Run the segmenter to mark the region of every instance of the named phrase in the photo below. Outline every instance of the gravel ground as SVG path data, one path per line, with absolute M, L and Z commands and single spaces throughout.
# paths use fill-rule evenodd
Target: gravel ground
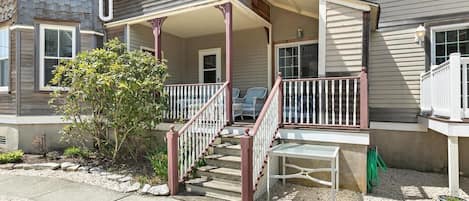
M 9 175 L 30 176 L 34 176 L 47 177 L 58 178 L 68 180 L 75 182 L 98 186 L 108 189 L 116 191 L 121 191 L 120 187 L 118 182 L 109 180 L 104 176 L 100 176 L 99 173 L 74 172 L 67 172 L 59 170 L 25 170 L 21 169 L 9 170 L 4 170 L 0 169 L 0 175 Z M 1 198 L 0 196 L 0 201 L 4 201 Z
M 365 195 L 355 192 L 347 190 L 340 190 L 337 194 L 337 201 L 404 201 L 433 201 L 440 195 L 444 195 L 449 193 L 447 175 L 434 173 L 427 173 L 410 170 L 396 169 L 391 168 L 385 173 L 380 173 L 380 186 L 374 189 L 373 193 Z M 311 188 L 287 183 L 285 187 L 278 183 L 271 189 L 276 189 L 271 196 L 271 200 L 278 201 L 315 201 L 330 200 L 330 188 Z M 462 198 L 469 199 L 467 192 L 469 192 L 469 178 L 460 177 L 460 195 Z M 261 200 L 266 200 L 266 197 L 262 197 Z
M 0 201 L 33 201 L 28 199 L 15 197 L 8 196 L 4 196 L 0 195 Z

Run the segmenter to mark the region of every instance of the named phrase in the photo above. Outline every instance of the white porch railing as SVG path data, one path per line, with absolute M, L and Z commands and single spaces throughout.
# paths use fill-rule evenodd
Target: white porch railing
M 469 118 L 468 101 L 468 78 L 467 74 L 468 70 L 469 58 L 461 58 L 460 53 L 452 53 L 449 60 L 437 66 L 433 66 L 431 70 L 421 75 L 421 91 L 420 108 L 423 114 L 427 114 L 436 116 L 449 118 L 452 121 L 462 121 L 462 118 Z
M 283 95 L 284 93 L 283 108 L 284 113 L 283 118 L 283 124 L 310 125 L 318 126 L 349 127 L 360 127 L 360 76 L 355 76 L 351 77 L 337 77 L 315 78 L 305 79 L 283 80 Z
M 224 83 L 203 106 L 191 118 L 178 132 L 177 130 L 178 138 L 177 146 L 178 153 L 179 177 L 179 181 L 183 180 L 196 164 L 204 155 L 207 151 L 209 147 L 214 141 L 224 127 L 226 126 L 227 122 L 225 111 L 225 97 L 228 83 Z
M 256 185 L 262 174 L 267 156 L 267 152 L 271 147 L 277 133 L 281 120 L 280 113 L 282 92 L 281 88 L 282 78 L 279 76 L 270 93 L 253 128 L 252 132 L 253 142 L 252 152 L 253 172 L 253 186 L 255 190 Z
M 164 114 L 164 119 L 169 120 L 187 120 L 191 118 L 215 93 L 224 83 L 202 83 L 200 84 L 177 84 L 165 85 L 164 90 L 168 96 L 167 101 L 167 109 Z

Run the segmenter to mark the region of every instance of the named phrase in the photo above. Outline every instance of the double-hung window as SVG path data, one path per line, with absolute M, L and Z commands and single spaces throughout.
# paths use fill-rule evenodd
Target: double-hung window
M 0 28 L 0 91 L 8 91 L 9 79 L 9 29 L 7 28 Z
M 76 49 L 76 28 L 70 26 L 48 25 L 40 25 L 40 90 L 50 90 L 54 88 L 50 82 L 54 76 L 53 72 L 61 60 L 66 60 L 71 59 L 75 57 Z
M 277 46 L 276 50 L 277 60 L 277 68 L 279 72 L 281 72 L 283 78 L 288 79 L 309 78 L 318 76 L 318 47 L 317 43 L 311 42 L 299 42 L 301 43 L 282 44 Z
M 439 27 L 433 29 L 432 50 L 432 63 L 438 65 L 444 62 L 449 59 L 449 54 L 458 52 L 464 57 L 469 57 L 469 25 L 466 26 L 450 27 L 443 27 L 437 28 Z

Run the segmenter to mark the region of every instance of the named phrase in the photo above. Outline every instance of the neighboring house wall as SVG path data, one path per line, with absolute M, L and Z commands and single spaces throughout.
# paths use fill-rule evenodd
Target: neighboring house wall
M 469 9 L 469 1 L 465 0 L 405 0 L 401 1 L 391 0 L 373 0 L 378 3 L 379 3 L 381 8 L 380 17 L 380 24 L 383 26 L 391 26 L 394 24 L 406 24 L 421 21 L 425 19 L 425 18 L 434 17 L 441 15 L 453 15 L 459 13 L 467 13 Z
M 15 30 L 19 33 L 20 55 L 19 62 L 21 66 L 17 70 L 20 76 L 19 111 L 19 115 L 49 115 L 54 114 L 48 103 L 49 97 L 49 91 L 43 91 L 39 90 L 39 60 L 40 51 L 39 28 L 39 24 L 49 24 L 73 26 L 81 29 L 76 31 L 76 50 L 81 51 L 90 50 L 98 45 L 97 42 L 101 36 L 93 34 L 80 34 L 80 30 L 94 31 L 102 33 L 103 29 L 102 24 L 97 16 L 97 2 L 84 0 L 80 1 L 69 1 L 65 4 L 64 1 L 54 0 L 41 1 L 36 3 L 32 3 L 25 0 L 21 0 L 17 2 L 19 6 L 16 24 L 26 26 L 34 27 L 34 29 L 21 29 Z
M 417 122 L 417 117 L 419 105 L 420 87 L 420 75 L 425 69 L 425 53 L 424 48 L 414 41 L 415 30 L 418 24 L 407 27 L 398 27 L 388 30 L 384 29 L 380 29 L 372 33 L 370 52 L 369 83 L 369 96 L 370 118 L 373 121 Z
M 342 75 L 341 73 L 347 72 L 347 74 L 360 72 L 362 65 L 362 52 L 363 30 L 363 11 L 358 10 L 329 2 L 327 4 L 327 15 L 326 60 L 326 73 L 332 75 Z

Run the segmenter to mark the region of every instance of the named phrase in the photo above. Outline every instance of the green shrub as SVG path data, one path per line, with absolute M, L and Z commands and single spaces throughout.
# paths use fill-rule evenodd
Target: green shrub
M 9 163 L 16 163 L 22 161 L 22 158 L 24 154 L 22 150 L 18 150 L 16 151 L 8 152 L 4 153 L 0 153 L 0 164 Z
M 74 147 L 70 147 L 64 150 L 64 156 L 72 158 L 89 158 L 89 151 L 84 149 L 82 149 L 78 147 L 72 146 Z
M 167 174 L 168 172 L 168 166 L 167 168 L 168 163 L 167 150 L 164 148 L 159 148 L 148 154 L 147 153 L 147 158 L 150 162 L 153 170 L 156 176 L 157 176 L 162 180 L 166 181 L 168 176 Z
M 103 155 L 112 158 L 113 162 L 117 160 L 124 160 L 137 155 L 122 148 L 127 146 L 132 139 L 149 130 L 162 121 L 163 113 L 166 108 L 166 95 L 164 91 L 164 85 L 167 75 L 167 67 L 164 61 L 157 61 L 154 56 L 140 51 L 127 51 L 125 44 L 116 39 L 106 42 L 104 47 L 82 52 L 73 59 L 61 62 L 54 71 L 54 77 L 50 84 L 59 88 L 52 93 L 49 102 L 59 115 L 63 115 L 63 120 L 72 122 L 62 129 L 63 138 L 64 142 L 82 145 L 87 144 L 92 140 L 98 152 Z M 67 91 L 60 90 L 61 87 L 68 87 Z

